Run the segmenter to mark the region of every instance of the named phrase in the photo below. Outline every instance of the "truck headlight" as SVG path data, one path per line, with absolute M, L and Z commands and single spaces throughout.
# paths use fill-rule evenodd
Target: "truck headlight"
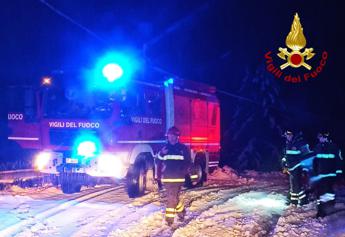
M 49 152 L 41 152 L 37 154 L 35 160 L 35 168 L 39 170 L 43 170 L 42 169 L 46 168 L 46 167 L 50 162 L 51 157 L 52 159 L 52 154 Z
M 126 174 L 126 167 L 124 163 L 127 153 L 117 153 L 113 154 L 107 153 L 103 153 L 98 157 L 97 168 L 98 172 L 103 175 L 118 178 L 123 178 Z

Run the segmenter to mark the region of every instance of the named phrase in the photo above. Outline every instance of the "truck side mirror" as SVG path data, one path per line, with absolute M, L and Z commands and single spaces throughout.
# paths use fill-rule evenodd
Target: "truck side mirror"
M 33 122 L 36 121 L 36 117 L 37 113 L 36 109 L 35 92 L 33 88 L 25 88 L 24 93 L 24 115 L 25 120 L 29 122 Z

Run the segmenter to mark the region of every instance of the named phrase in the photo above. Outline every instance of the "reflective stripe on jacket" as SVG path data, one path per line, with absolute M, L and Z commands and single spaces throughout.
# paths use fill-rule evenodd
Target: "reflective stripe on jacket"
M 191 164 L 191 159 L 190 150 L 184 145 L 180 143 L 177 143 L 173 145 L 168 143 L 164 146 L 167 151 L 167 154 L 162 155 L 162 152 L 159 152 L 157 157 L 159 161 L 163 163 L 162 177 L 161 181 L 167 183 L 179 183 L 185 181 L 185 177 Z

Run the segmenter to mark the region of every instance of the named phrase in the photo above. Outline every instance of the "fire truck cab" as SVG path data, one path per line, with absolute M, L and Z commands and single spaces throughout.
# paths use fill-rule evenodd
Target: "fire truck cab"
M 41 172 L 58 177 L 60 186 L 64 193 L 71 193 L 80 191 L 82 185 L 89 185 L 93 177 L 110 177 L 117 180 L 126 180 L 127 192 L 130 197 L 135 197 L 155 188 L 156 184 L 154 158 L 166 141 L 165 135 L 168 128 L 174 125 L 180 129 L 181 133 L 180 141 L 189 146 L 194 164 L 191 176 L 186 176 L 189 186 L 201 185 L 206 180 L 209 169 L 218 166 L 220 151 L 220 106 L 215 94 L 215 88 L 201 83 L 179 79 L 170 79 L 159 83 L 140 81 L 133 81 L 125 86 L 119 87 L 111 91 L 88 91 L 76 86 L 67 88 L 61 88 L 50 84 L 30 93 L 33 99 L 26 101 L 25 111 L 11 110 L 8 114 L 9 134 L 8 139 L 17 144 L 22 148 L 34 150 L 36 154 L 32 157 L 34 167 Z M 26 92 L 29 99 L 30 92 Z

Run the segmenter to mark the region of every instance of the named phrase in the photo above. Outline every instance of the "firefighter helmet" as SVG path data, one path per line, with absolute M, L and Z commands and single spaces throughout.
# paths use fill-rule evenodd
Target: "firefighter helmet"
M 317 138 L 322 138 L 320 137 L 329 138 L 330 137 L 330 133 L 327 131 L 322 131 L 318 133 Z
M 180 131 L 177 127 L 173 126 L 174 127 L 170 127 L 167 132 L 167 135 L 170 134 L 177 136 L 180 136 Z
M 290 130 L 286 130 L 282 136 L 282 137 L 286 137 L 285 138 L 289 135 L 294 135 L 292 131 Z

